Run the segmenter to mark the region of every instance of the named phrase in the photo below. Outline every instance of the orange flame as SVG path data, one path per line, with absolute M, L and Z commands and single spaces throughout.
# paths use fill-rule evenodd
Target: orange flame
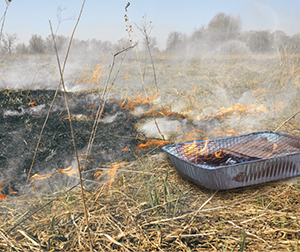
M 143 104 L 153 103 L 158 97 L 159 95 L 159 93 L 157 93 L 154 95 L 147 98 L 142 97 L 142 93 L 138 94 L 137 95 L 137 96 L 133 98 L 129 98 L 127 99 L 127 92 L 124 101 L 119 103 L 120 107 L 124 109 L 128 109 L 133 108 L 138 105 Z M 126 104 L 126 98 L 127 100 L 127 104 L 124 106 L 125 102 Z
M 161 146 L 159 145 L 164 145 L 168 143 L 168 141 L 156 140 L 151 140 L 153 141 L 149 141 L 144 144 L 142 144 L 142 143 L 138 145 L 135 149 L 137 149 L 145 147 L 152 145 Z
M 202 149 L 202 143 L 196 144 L 196 142 L 191 143 L 193 144 L 188 144 L 184 146 L 184 153 L 187 153 L 188 156 L 195 154 L 201 155 L 205 152 L 207 151 L 208 141 L 207 139 L 204 144 L 204 146 Z M 199 151 L 198 146 L 200 146 L 200 150 Z
M 263 104 L 252 104 L 248 106 L 244 105 L 238 103 L 228 108 L 222 107 L 218 109 L 218 113 L 214 115 L 212 112 L 208 115 L 204 117 L 204 119 L 208 119 L 213 118 L 213 119 L 230 118 L 235 114 L 238 114 L 239 116 L 237 120 L 239 120 L 240 119 L 242 115 L 247 115 L 247 116 L 260 114 L 261 113 L 268 113 L 267 109 L 265 108 Z M 200 120 L 202 118 L 198 116 L 196 120 Z
M 123 162 L 119 161 L 117 162 L 112 164 L 111 169 L 109 169 L 106 173 L 108 176 L 109 182 L 109 189 L 110 189 L 112 184 L 115 180 L 114 177 L 117 172 L 117 170 L 121 167 L 123 167 L 127 165 L 127 162 Z M 98 181 L 105 173 L 102 172 L 103 171 L 99 171 L 94 174 L 94 177 L 98 177 L 97 178 Z
M 32 191 L 31 189 L 31 193 L 37 188 L 41 186 L 44 182 L 39 183 L 41 184 L 35 185 L 34 184 Z
M 252 104 L 248 106 L 244 105 L 238 103 L 228 108 L 223 107 L 219 108 L 219 111 L 224 114 L 231 114 L 233 113 L 240 114 L 240 115 L 246 112 L 253 113 L 262 113 L 260 112 L 266 113 L 268 112 L 266 108 L 265 108 L 263 104 Z
M 121 167 L 125 166 L 128 163 L 126 162 L 122 162 L 118 161 L 117 163 L 113 164 L 111 169 L 107 172 L 110 178 L 109 187 L 110 189 L 112 184 L 115 180 L 114 177 L 117 172 L 117 170 Z
M 32 101 L 34 102 L 31 102 L 28 104 L 32 106 L 30 107 L 34 107 L 34 105 L 36 101 Z
M 104 77 L 105 75 L 106 74 L 102 72 L 105 70 L 105 66 L 102 65 L 102 63 L 100 63 L 95 66 L 95 70 L 92 70 L 92 76 L 90 77 L 87 76 L 87 72 L 86 70 L 82 70 L 84 77 L 76 82 L 77 83 L 79 83 L 81 85 L 85 82 L 86 85 L 95 84 L 100 85 L 99 81 L 100 79 L 100 77 Z
M 239 133 L 232 129 L 230 130 L 223 130 L 229 134 L 225 134 L 228 136 L 232 136 L 240 134 Z
M 215 152 L 215 157 L 218 158 L 223 158 L 224 156 L 222 150 L 221 150 L 217 152 Z
M 98 181 L 102 176 L 104 174 L 100 171 L 96 172 L 94 175 L 95 178 L 96 176 Z
M 8 192 L 9 190 L 9 194 L 17 194 L 19 192 L 14 191 L 9 185 Z
M 1 184 L 0 182 L 0 201 L 3 200 L 7 200 L 9 196 L 7 195 L 2 194 L 1 190 L 3 186 L 7 183 L 12 181 L 14 179 L 10 179 L 12 180 L 2 182 Z
M 35 179 L 42 180 L 48 178 L 49 178 L 53 175 L 51 174 L 46 174 L 42 175 L 34 174 L 31 178 L 31 180 L 32 178 L 31 183 L 34 182 Z
M 72 169 L 72 166 L 70 166 L 64 169 L 58 169 L 57 172 L 59 175 L 64 174 L 68 175 L 66 176 L 71 176 L 77 173 L 78 173 L 78 169 Z M 80 166 L 80 169 L 84 168 L 84 166 Z
M 151 109 L 151 110 L 140 115 L 143 116 L 157 116 L 155 117 L 162 116 L 168 116 L 172 114 L 171 109 L 172 108 L 167 108 L 157 111 L 154 110 L 156 109 Z
M 104 63 L 106 60 L 106 58 L 103 52 L 102 53 Z
M 204 132 L 201 130 L 195 129 L 191 132 L 183 132 L 178 134 L 186 137 L 184 137 L 179 139 L 178 138 L 178 142 L 184 142 L 195 141 L 198 137 L 198 139 L 200 138 L 199 134 L 199 132 L 202 138 L 204 136 Z M 197 133 L 198 131 L 198 135 Z
M 92 109 L 92 110 L 90 118 L 93 119 L 93 113 L 96 106 L 96 104 L 94 105 L 92 105 L 88 107 Z

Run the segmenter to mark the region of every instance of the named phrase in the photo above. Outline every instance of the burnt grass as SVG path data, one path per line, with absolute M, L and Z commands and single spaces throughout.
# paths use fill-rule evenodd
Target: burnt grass
M 0 144 L 1 148 L 0 159 L 0 175 L 2 182 L 12 180 L 3 186 L 2 191 L 5 195 L 10 187 L 15 191 L 21 191 L 26 182 L 42 127 L 54 96 L 55 90 L 2 90 L 0 94 Z M 102 118 L 99 124 L 91 153 L 86 162 L 84 155 L 90 138 L 96 112 L 100 102 L 100 96 L 90 93 L 67 93 L 71 113 L 76 145 L 80 159 L 80 164 L 84 166 L 85 178 L 93 179 L 93 173 L 86 172 L 110 162 L 124 161 L 131 162 L 135 159 L 133 151 L 139 143 L 144 141 L 139 138 L 134 126 L 138 118 L 125 109 L 121 109 L 117 100 L 108 100 L 104 109 Z M 58 169 L 64 169 L 72 165 L 73 170 L 77 168 L 69 120 L 64 97 L 62 92 L 59 91 L 43 133 L 31 175 L 37 174 L 41 175 L 48 174 L 55 176 Z M 65 176 L 64 184 L 68 186 L 72 185 L 74 179 Z M 127 151 L 123 150 L 127 147 Z

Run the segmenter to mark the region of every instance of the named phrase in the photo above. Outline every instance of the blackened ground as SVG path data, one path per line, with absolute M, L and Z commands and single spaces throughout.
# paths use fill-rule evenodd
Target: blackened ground
M 51 90 L 38 90 L 30 91 L 29 95 L 27 90 L 2 90 L 0 96 L 0 183 L 6 181 L 13 180 L 3 186 L 2 192 L 7 194 L 9 185 L 14 190 L 20 192 L 24 186 L 33 158 L 41 130 L 55 92 Z M 133 151 L 139 142 L 134 125 L 139 119 L 126 110 L 120 108 L 118 101 L 108 101 L 103 113 L 103 117 L 99 125 L 91 153 L 96 154 L 88 157 L 90 162 L 84 164 L 84 159 L 93 124 L 95 116 L 100 100 L 98 95 L 90 93 L 68 93 L 68 99 L 72 116 L 75 116 L 72 121 L 78 153 L 82 156 L 81 162 L 85 167 L 85 171 L 93 168 L 100 167 L 108 162 L 127 161 L 131 161 L 135 160 Z M 74 150 L 68 117 L 63 93 L 59 92 L 44 131 L 33 168 L 30 175 L 56 174 L 57 169 L 64 169 L 72 165 L 73 170 L 77 168 L 75 161 L 75 157 Z M 91 173 L 88 177 L 91 179 L 94 175 Z

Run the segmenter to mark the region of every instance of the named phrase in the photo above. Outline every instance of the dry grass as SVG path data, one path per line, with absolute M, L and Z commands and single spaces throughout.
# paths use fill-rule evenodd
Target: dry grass
M 148 152 L 143 155 L 135 149 L 137 161 L 123 165 L 122 172 L 118 172 L 114 182 L 109 187 L 109 182 L 98 182 L 94 189 L 85 189 L 85 194 L 93 246 L 95 251 L 167 251 L 187 251 L 191 250 L 204 251 L 243 251 L 300 251 L 299 237 L 300 227 L 299 221 L 300 205 L 298 177 L 291 179 L 224 191 L 212 191 L 188 182 L 180 177 L 164 153 L 153 155 L 150 146 Z M 185 59 L 174 59 L 173 63 L 163 55 L 157 56 L 157 75 L 161 97 L 167 112 L 172 110 L 186 118 L 198 118 L 207 123 L 218 121 L 217 130 L 213 127 L 192 136 L 201 138 L 245 132 L 247 130 L 274 130 L 284 120 L 299 109 L 299 101 L 295 95 L 299 88 L 299 57 L 289 55 L 273 56 L 231 56 Z M 36 197 L 28 195 L 0 202 L 0 250 L 35 251 L 33 250 L 66 251 L 89 250 L 88 240 L 79 187 L 71 190 L 64 188 L 57 192 L 48 191 L 43 193 L 36 188 Z M 126 91 L 133 93 L 136 89 L 128 84 L 140 81 L 138 66 L 134 62 L 119 76 L 130 76 L 116 81 L 115 92 L 124 101 Z M 243 103 L 248 106 L 252 104 L 263 104 L 268 113 L 243 111 L 237 113 L 223 112 L 224 120 L 220 115 L 220 107 L 228 108 L 234 104 Z M 299 119 L 295 119 L 287 123 L 280 131 L 291 135 L 300 137 Z M 150 78 L 147 88 L 155 88 Z M 249 126 L 249 120 L 255 122 L 258 118 L 260 122 Z M 161 108 L 160 103 L 154 109 Z
M 199 250 L 205 251 L 209 250 L 230 251 L 234 248 L 240 251 L 243 239 L 243 230 L 245 230 L 245 250 L 296 251 L 300 250 L 299 237 L 300 225 L 298 183 L 290 184 L 291 180 L 270 183 L 225 191 L 212 191 L 195 185 L 181 178 L 176 172 L 164 154 L 152 155 L 145 156 L 135 163 L 130 165 L 127 172 L 120 174 L 110 189 L 104 184 L 99 184 L 97 190 L 85 191 L 89 215 L 90 229 L 94 250 L 117 251 L 123 250 L 130 251 L 170 250 L 177 251 Z M 67 193 L 41 194 L 37 198 L 30 196 L 3 202 L 1 208 L 6 210 L 1 217 L 0 232 L 0 250 L 32 250 L 46 249 L 51 251 L 88 250 L 87 237 L 79 188 Z M 28 213 L 29 218 L 23 221 L 13 231 L 8 232 L 22 217 L 25 212 L 34 210 L 50 201 L 53 201 L 35 214 Z

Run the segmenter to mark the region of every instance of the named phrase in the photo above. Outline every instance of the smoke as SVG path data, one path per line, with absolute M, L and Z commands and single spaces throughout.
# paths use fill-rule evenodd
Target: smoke
M 214 28 L 208 36 L 205 29 L 201 30 L 198 37 L 191 38 L 184 36 L 175 51 L 155 52 L 153 56 L 159 95 L 150 106 L 136 106 L 129 111 L 120 109 L 120 104 L 126 104 L 142 97 L 146 100 L 145 89 L 148 98 L 156 94 L 156 90 L 153 70 L 147 51 L 140 50 L 138 59 L 134 50 L 128 52 L 120 68 L 121 56 L 116 59 L 111 80 L 116 78 L 110 91 L 108 106 L 101 119 L 94 152 L 98 154 L 99 160 L 88 163 L 86 169 L 100 167 L 107 162 L 116 162 L 122 159 L 134 160 L 133 154 L 126 151 L 135 149 L 138 143 L 135 137 L 136 132 L 148 138 L 162 139 L 162 135 L 171 142 L 191 141 L 201 138 L 209 138 L 260 130 L 273 129 L 266 121 L 273 122 L 294 110 L 298 94 L 299 78 L 296 73 L 297 61 L 288 60 L 284 62 L 272 50 L 265 54 L 254 53 L 251 41 L 234 36 L 227 38 L 228 33 L 220 32 L 224 39 L 215 41 L 218 29 Z M 38 138 L 38 133 L 50 106 L 51 98 L 60 80 L 55 54 L 49 54 L 43 58 L 43 55 L 24 55 L 12 57 L 7 56 L 2 59 L 0 90 L 19 89 L 31 90 L 31 95 L 26 103 L 22 100 L 1 109 L 0 117 L 8 123 L 19 123 L 19 128 L 14 131 L 6 126 L 7 138 L 1 142 L 5 154 L 18 151 L 19 155 L 0 158 L 1 165 L 7 169 L 0 173 L 5 180 L 18 177 L 23 183 L 26 178 Z M 67 91 L 76 93 L 69 93 L 70 98 L 69 103 L 74 121 L 79 155 L 83 155 L 86 151 L 94 116 L 93 108 L 100 103 L 100 97 L 111 65 L 110 53 L 118 49 L 111 47 L 105 50 L 95 47 L 91 48 L 81 41 L 77 41 L 72 47 L 64 74 Z M 57 170 L 76 167 L 68 125 L 65 101 L 60 93 L 52 110 L 47 131 L 43 137 L 38 158 L 32 174 L 53 174 L 53 182 L 57 177 Z M 59 188 L 64 185 L 71 186 L 78 182 L 77 177 L 65 176 L 66 180 L 58 183 Z M 144 115 L 153 108 L 157 113 L 156 124 L 153 117 Z M 60 61 L 63 62 L 66 46 L 60 48 Z M 8 103 L 16 98 L 11 94 L 7 94 Z M 20 183 L 14 188 L 19 190 L 24 186 Z M 48 90 L 50 95 L 38 96 L 44 92 Z M 95 89 L 94 93 L 88 93 L 90 89 Z M 61 146 L 63 140 L 69 144 Z

